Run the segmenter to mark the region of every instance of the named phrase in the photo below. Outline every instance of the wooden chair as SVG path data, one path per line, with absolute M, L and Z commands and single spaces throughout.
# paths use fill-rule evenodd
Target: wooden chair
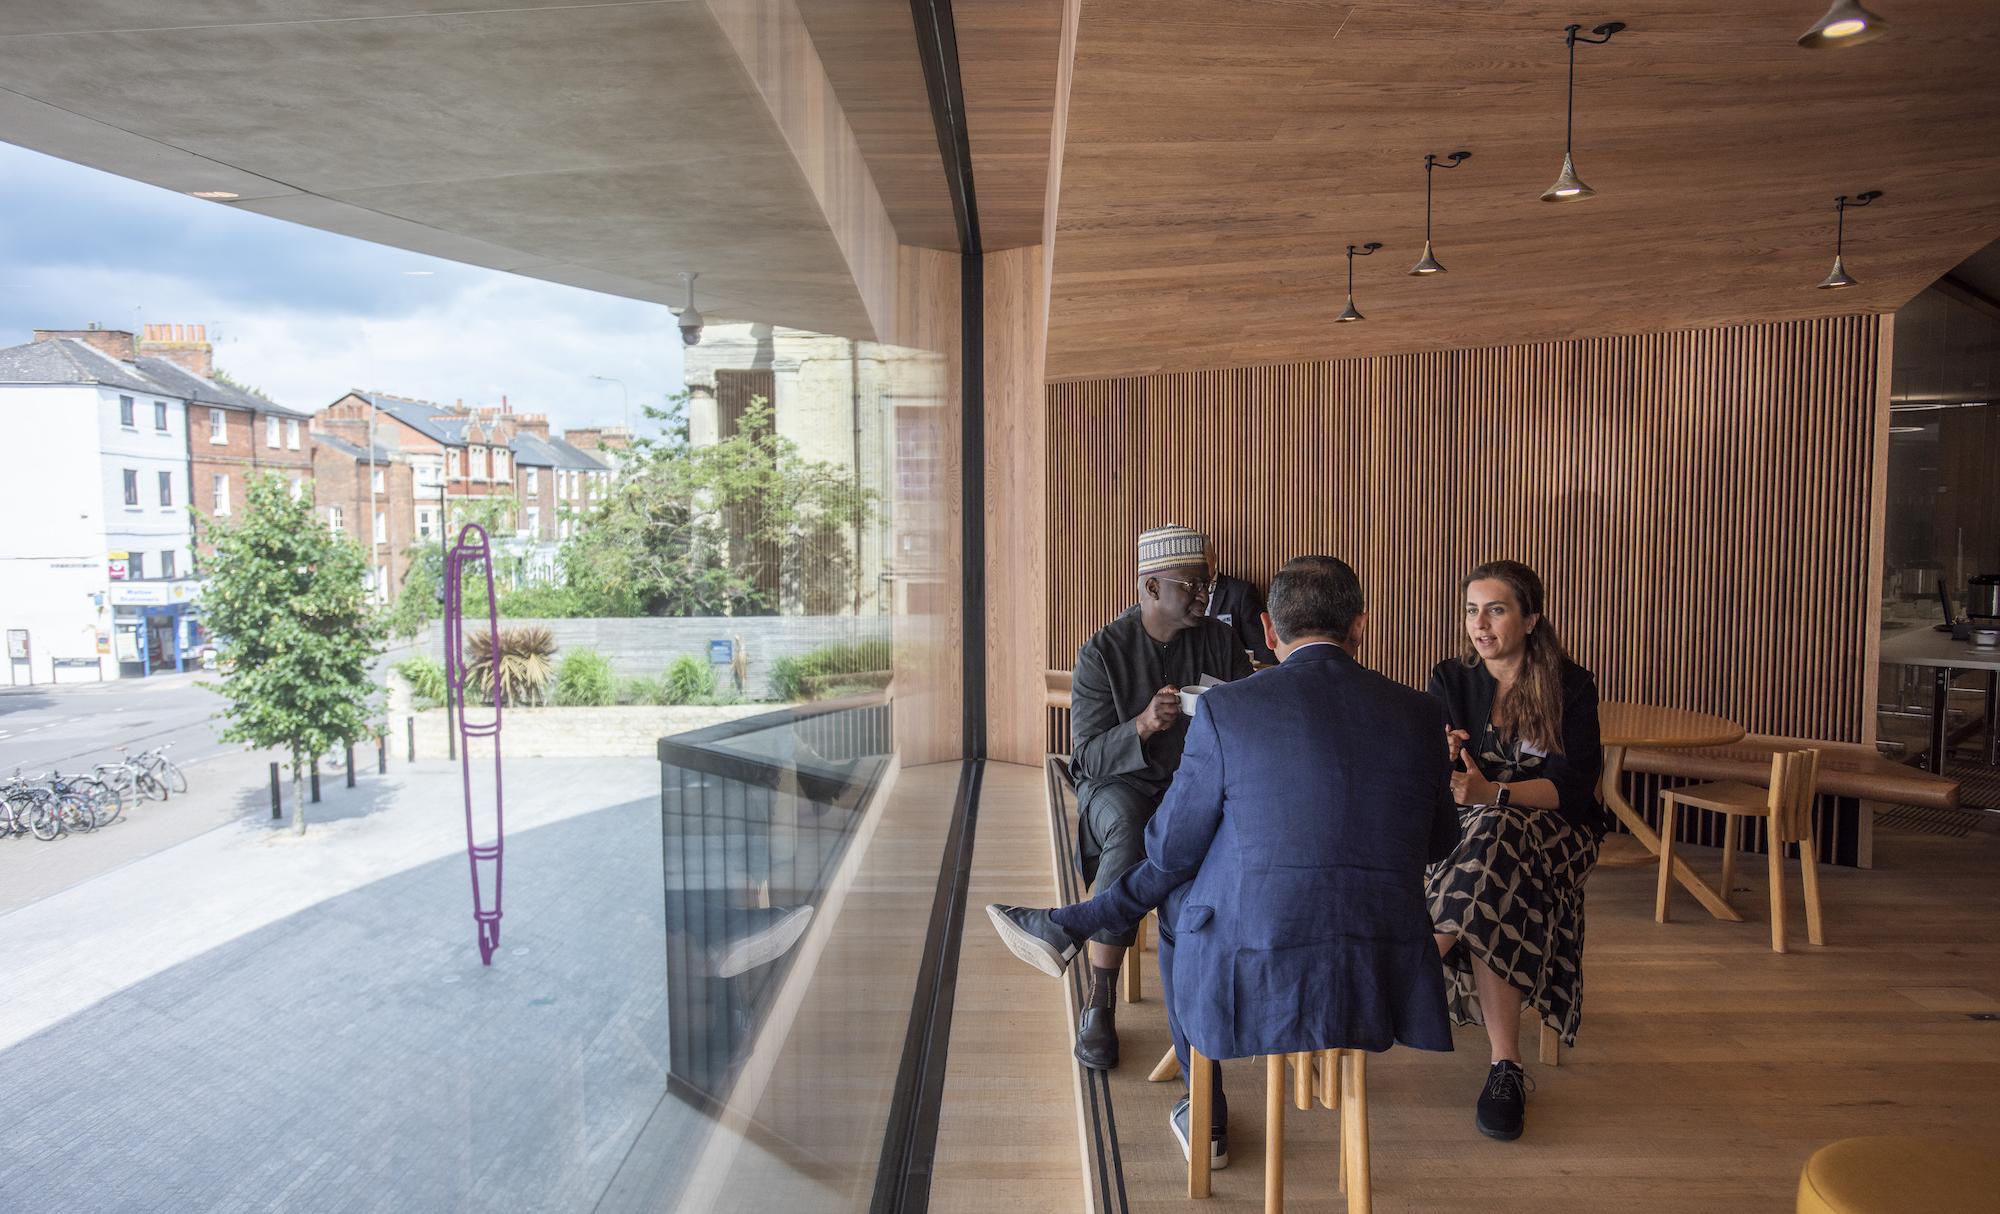
M 1148 923 L 1155 920 L 1157 912 L 1150 912 L 1137 926 L 1134 944 L 1128 949 L 1122 969 L 1122 1000 L 1127 1003 L 1138 1002 L 1142 997 L 1140 972 L 1146 947 Z
M 1366 1090 L 1366 1052 L 1348 1049 L 1327 1049 L 1267 1056 L 1267 1099 L 1265 1159 L 1265 1214 L 1277 1214 L 1284 1209 L 1284 1136 L 1286 1075 L 1290 1072 L 1297 1109 L 1310 1111 L 1315 1097 L 1323 1108 L 1339 1110 L 1338 1186 L 1347 1196 L 1348 1214 L 1372 1214 L 1372 1194 Z M 1206 1131 L 1212 1120 L 1212 1068 L 1199 1052 L 1191 1049 L 1188 1192 L 1190 1199 L 1210 1197 L 1210 1155 Z
M 1720 893 L 1725 902 L 1729 899 L 1735 871 L 1737 836 L 1742 819 L 1762 817 L 1767 821 L 1769 889 L 1772 949 L 1785 953 L 1786 915 L 1783 876 L 1783 845 L 1794 842 L 1799 844 L 1808 938 L 1812 945 L 1824 945 L 1812 820 L 1819 752 L 1813 749 L 1776 752 L 1772 757 L 1768 789 L 1730 780 L 1662 791 L 1661 848 L 1655 919 L 1662 924 L 1668 920 L 1676 812 L 1681 804 L 1725 814 Z

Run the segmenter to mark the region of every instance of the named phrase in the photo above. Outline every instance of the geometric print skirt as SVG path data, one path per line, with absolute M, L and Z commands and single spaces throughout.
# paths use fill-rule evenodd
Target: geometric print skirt
M 1455 1024 L 1484 1024 L 1471 966 L 1483 962 L 1515 988 L 1544 1024 L 1557 1031 L 1565 1045 L 1574 1046 L 1581 1011 L 1584 916 L 1583 884 L 1597 858 L 1598 840 L 1592 833 L 1573 829 L 1558 812 L 1498 806 L 1460 807 L 1460 841 L 1450 857 L 1429 869 L 1426 894 L 1435 932 L 1460 937 L 1444 960 L 1450 1013 Z

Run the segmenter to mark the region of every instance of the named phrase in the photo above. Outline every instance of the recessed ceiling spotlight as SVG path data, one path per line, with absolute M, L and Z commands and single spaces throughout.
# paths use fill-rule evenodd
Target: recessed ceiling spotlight
M 1857 45 L 1871 40 L 1884 32 L 1884 21 L 1861 6 L 1858 0 L 1834 0 L 1826 14 L 1797 40 L 1798 46 L 1809 49 L 1819 49 Z
M 190 191 L 191 196 L 206 200 L 225 201 L 238 199 L 240 196 L 237 192 L 217 190 Z

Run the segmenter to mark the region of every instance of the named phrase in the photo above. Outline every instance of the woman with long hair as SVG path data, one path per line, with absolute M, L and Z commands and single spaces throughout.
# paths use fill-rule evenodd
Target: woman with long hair
M 1529 1082 L 1522 1068 L 1518 1038 L 1523 1003 L 1572 1046 L 1580 1017 L 1584 912 L 1582 886 L 1594 863 L 1607 821 L 1596 794 L 1602 763 L 1594 677 L 1569 658 L 1544 611 L 1543 583 L 1533 570 L 1517 562 L 1496 560 L 1473 569 L 1459 583 L 1467 648 L 1433 668 L 1428 690 L 1447 705 L 1454 800 L 1459 804 L 1461 838 L 1452 855 L 1430 871 L 1427 890 L 1434 932 L 1446 969 L 1453 1019 L 1486 1027 L 1493 1062 L 1476 1107 L 1476 1126 L 1489 1137 L 1512 1140 L 1521 1134 Z

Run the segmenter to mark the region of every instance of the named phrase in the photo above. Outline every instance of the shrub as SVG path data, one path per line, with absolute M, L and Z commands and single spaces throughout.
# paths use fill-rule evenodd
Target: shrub
M 651 676 L 636 676 L 624 680 L 619 684 L 618 703 L 630 705 L 662 705 L 667 703 L 665 682 L 662 678 Z
M 488 700 L 492 699 L 496 665 L 498 685 L 506 703 L 520 705 L 542 703 L 555 673 L 554 656 L 558 647 L 551 631 L 544 627 L 530 626 L 503 630 L 499 632 L 497 662 L 491 635 L 482 631 L 467 638 L 465 660 L 468 689 Z
M 515 618 L 572 618 L 593 614 L 577 593 L 567 586 L 553 585 L 531 585 L 505 593 L 499 598 L 498 607 L 501 616 Z
M 783 657 L 773 660 L 770 679 L 774 692 L 780 700 L 791 701 L 826 698 L 838 690 L 853 688 L 871 690 L 884 681 L 891 666 L 891 647 L 887 640 L 870 640 L 852 644 L 834 644 L 794 657 Z M 862 675 L 877 676 L 873 678 L 855 678 Z
M 616 703 L 615 684 L 610 661 L 593 650 L 579 649 L 568 653 L 563 659 L 556 677 L 555 702 L 563 706 L 604 706 Z
M 692 655 L 682 655 L 671 664 L 665 676 L 666 704 L 685 705 L 699 703 L 713 696 L 715 687 L 713 671 L 707 663 Z
M 411 685 L 415 707 L 420 709 L 439 706 L 446 700 L 448 692 L 445 672 L 440 661 L 424 656 L 412 656 L 395 664 L 393 669 Z

